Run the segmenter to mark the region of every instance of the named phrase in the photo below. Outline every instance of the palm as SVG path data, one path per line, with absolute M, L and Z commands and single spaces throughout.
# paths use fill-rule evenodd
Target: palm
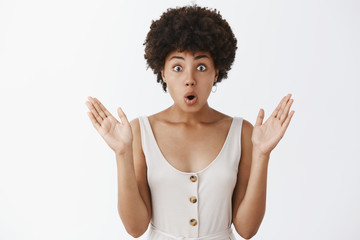
M 102 105 L 100 101 L 95 98 L 89 98 L 90 102 L 85 102 L 91 111 L 88 114 L 93 124 L 93 125 L 109 146 L 113 150 L 118 153 L 122 153 L 127 150 L 130 145 L 131 147 L 133 137 L 130 123 L 128 121 L 125 114 L 122 112 L 121 108 L 118 109 L 118 113 L 121 120 L 121 123 L 114 117 L 110 114 L 108 110 Z
M 132 138 L 132 133 L 131 129 L 130 124 L 125 123 L 123 124 L 121 123 L 116 119 L 112 116 L 110 116 L 106 118 L 101 122 L 101 126 L 98 129 L 99 134 L 103 137 L 105 141 L 109 144 L 112 149 L 123 149 L 126 145 L 126 144 L 131 142 Z
M 252 133 L 252 140 L 253 146 L 260 150 L 262 154 L 269 154 L 273 150 L 284 135 L 287 128 L 294 113 L 294 111 L 289 112 L 290 107 L 293 103 L 293 99 L 290 99 L 291 95 L 290 93 L 289 95 L 285 96 L 282 100 L 269 118 L 262 124 L 264 116 L 264 111 L 261 109 L 258 115 L 258 117 Z

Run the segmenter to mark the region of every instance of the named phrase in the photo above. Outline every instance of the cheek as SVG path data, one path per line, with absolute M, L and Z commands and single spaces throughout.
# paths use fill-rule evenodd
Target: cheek
M 183 85 L 179 82 L 181 81 L 173 81 L 178 79 L 170 79 L 172 80 L 167 80 L 168 84 L 167 83 L 167 88 L 168 92 L 173 99 L 177 98 L 179 99 L 183 97 L 182 95 L 184 92 Z
M 210 94 L 212 89 L 212 84 L 207 84 L 207 85 L 203 87 L 203 94 L 207 96 L 207 98 Z
M 203 81 L 198 81 L 199 88 L 201 85 L 201 89 L 205 91 L 206 92 L 207 92 L 211 91 L 215 78 L 211 75 L 210 74 L 208 75 L 203 77 L 202 80 Z

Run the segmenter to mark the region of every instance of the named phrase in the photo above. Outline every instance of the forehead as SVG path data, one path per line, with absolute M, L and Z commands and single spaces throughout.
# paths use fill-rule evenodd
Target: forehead
M 170 59 L 174 59 L 173 57 L 177 56 L 180 57 L 184 58 L 187 57 L 195 58 L 201 55 L 203 56 L 207 56 L 208 59 L 212 60 L 211 54 L 209 52 L 203 51 L 199 51 L 192 53 L 194 52 L 188 51 L 184 51 L 180 52 L 179 50 L 174 50 L 169 53 L 166 58 L 165 61 L 169 61 Z

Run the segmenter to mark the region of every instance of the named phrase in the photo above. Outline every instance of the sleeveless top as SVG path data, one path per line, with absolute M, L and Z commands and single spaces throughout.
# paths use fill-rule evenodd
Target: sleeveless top
M 202 170 L 197 172 L 183 172 L 177 169 L 168 162 L 163 155 L 157 143 L 147 116 L 139 116 L 141 135 L 141 142 L 146 161 L 147 169 L 147 178 L 151 194 L 152 214 L 147 240 L 170 240 L 174 239 L 193 240 L 198 240 L 202 239 L 211 240 L 236 240 L 232 228 L 232 196 L 237 180 L 237 176 L 241 153 L 241 132 L 243 119 L 240 117 L 234 117 L 225 141 L 220 151 L 215 159 L 206 167 Z

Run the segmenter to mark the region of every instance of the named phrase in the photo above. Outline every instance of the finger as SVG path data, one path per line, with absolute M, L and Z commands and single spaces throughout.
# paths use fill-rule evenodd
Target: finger
M 283 134 L 284 136 L 285 132 L 289 125 L 290 121 L 292 118 L 295 112 L 296 111 L 292 110 L 286 119 L 283 125 L 282 126 L 283 130 Z
M 261 126 L 263 122 L 264 115 L 264 111 L 263 109 L 259 109 L 261 110 L 259 111 L 255 125 L 256 126 Z
M 102 120 L 106 118 L 106 116 L 102 109 L 101 109 L 99 105 L 95 99 L 96 98 L 89 97 L 89 99 L 91 99 L 94 106 L 99 115 L 102 119 Z
M 280 117 L 280 118 L 281 123 L 285 122 L 284 121 L 287 117 L 291 106 L 294 101 L 294 99 L 290 99 L 286 105 L 284 111 Z
M 271 117 L 276 117 L 277 114 L 280 109 L 282 103 L 286 97 L 286 96 L 282 98 L 282 99 L 276 108 L 271 115 Z
M 96 101 L 100 108 L 104 113 L 106 117 L 112 116 L 112 115 L 103 105 L 97 98 L 94 98 L 95 102 Z
M 98 123 L 99 124 L 101 125 L 102 119 L 95 108 L 93 103 L 90 97 L 88 98 L 90 101 L 91 102 L 87 101 L 86 104 L 91 112 Z
M 118 110 L 118 114 L 122 123 L 124 124 L 127 123 L 127 124 L 129 123 L 127 118 L 121 107 L 119 107 Z
M 87 112 L 87 114 L 89 117 L 95 129 L 97 130 L 101 127 L 99 123 L 97 121 L 92 112 Z
M 291 96 L 291 94 L 288 94 L 283 101 L 281 105 L 280 109 L 275 117 L 280 119 L 280 115 L 281 116 L 288 101 Z

